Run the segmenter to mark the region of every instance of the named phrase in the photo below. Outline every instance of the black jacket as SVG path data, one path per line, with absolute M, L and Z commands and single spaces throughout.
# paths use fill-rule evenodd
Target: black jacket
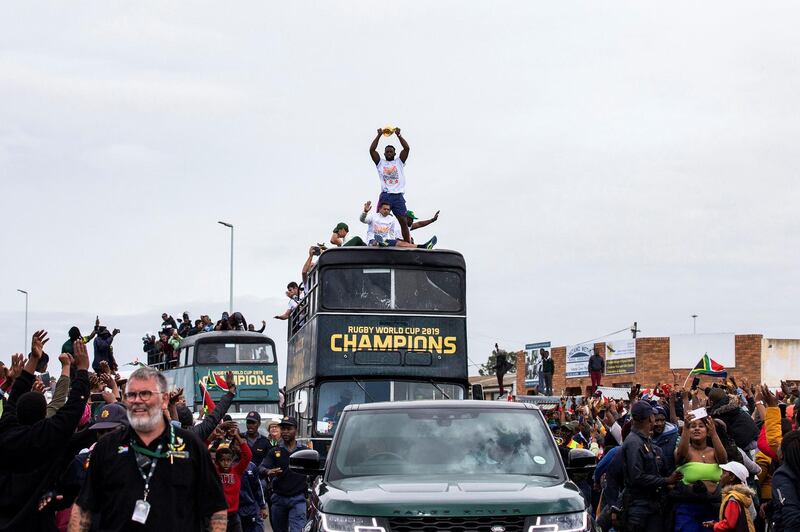
M 603 358 L 600 355 L 594 354 L 590 356 L 588 363 L 588 367 L 589 371 L 600 371 L 600 372 L 604 371 L 605 363 Z
M 726 396 L 712 407 L 709 412 L 712 418 L 717 418 L 721 420 L 725 423 L 727 429 L 727 433 L 733 438 L 739 448 L 746 449 L 758 438 L 759 430 L 752 418 L 743 410 L 735 404 L 731 404 L 729 398 Z
M 800 530 L 800 500 L 798 490 L 798 486 L 800 479 L 785 463 L 776 470 L 772 479 L 772 485 L 774 532 L 795 531 Z
M 234 396 L 232 393 L 228 392 L 215 404 L 215 408 L 209 413 L 205 415 L 201 423 L 193 426 L 189 430 L 199 437 L 202 442 L 206 442 L 208 438 L 220 422 L 229 409 Z
M 24 530 L 28 532 L 43 530 L 55 530 L 53 511 L 37 512 L 36 506 L 40 497 L 54 485 L 55 481 L 65 469 L 70 459 L 78 452 L 70 442 L 84 412 L 90 389 L 87 370 L 77 370 L 66 403 L 53 417 L 43 419 L 31 425 L 20 425 L 16 413 L 16 402 L 22 394 L 30 391 L 34 376 L 24 371 L 15 381 L 0 422 L 0 447 L 3 459 L 0 463 L 0 530 Z
M 630 434 L 625 439 L 621 450 L 624 462 L 624 476 L 625 488 L 631 500 L 653 500 L 660 497 L 660 489 L 666 486 L 666 479 L 662 474 L 664 466 L 660 448 L 652 442 L 650 438 L 635 430 L 631 430 Z

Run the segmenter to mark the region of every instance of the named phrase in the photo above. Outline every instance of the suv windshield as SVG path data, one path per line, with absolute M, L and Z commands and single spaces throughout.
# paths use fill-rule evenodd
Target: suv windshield
M 390 310 L 436 312 L 457 312 L 462 310 L 462 277 L 458 272 L 440 270 L 428 271 L 412 269 L 388 268 L 332 268 L 325 271 L 322 276 L 323 307 L 330 309 L 369 310 Z
M 271 364 L 275 362 L 275 357 L 274 346 L 270 344 L 246 343 L 204 343 L 196 346 L 196 363 L 201 364 L 223 364 L 246 363 L 262 363 Z
M 563 473 L 551 435 L 538 412 L 532 410 L 482 409 L 463 408 L 453 409 L 422 409 L 413 407 L 406 410 L 362 411 L 349 412 L 346 416 L 331 457 L 328 481 L 335 481 L 353 477 L 383 475 L 434 475 L 464 475 L 482 478 L 489 474 L 513 474 L 543 476 L 563 479 Z
M 321 385 L 319 395 L 319 418 L 316 429 L 317 433 L 327 436 L 333 435 L 338 424 L 342 412 L 347 405 L 387 401 L 430 400 L 451 399 L 463 399 L 463 387 L 454 384 L 436 383 L 436 386 L 429 382 L 387 381 L 357 381 L 346 381 L 326 382 Z

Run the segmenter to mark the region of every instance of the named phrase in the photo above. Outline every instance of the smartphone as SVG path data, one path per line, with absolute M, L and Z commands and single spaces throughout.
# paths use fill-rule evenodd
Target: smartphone
M 691 388 L 692 390 L 696 390 L 699 387 L 700 379 L 699 377 L 695 377 L 692 382 Z
M 92 393 L 90 396 L 91 402 L 103 402 L 104 400 L 102 394 L 103 393 Z
M 48 371 L 40 375 L 41 380 L 47 389 L 50 385 L 50 381 L 51 377 Z
M 690 411 L 690 413 L 694 415 L 694 420 L 697 420 L 702 419 L 708 416 L 707 412 L 705 407 L 701 407 Z

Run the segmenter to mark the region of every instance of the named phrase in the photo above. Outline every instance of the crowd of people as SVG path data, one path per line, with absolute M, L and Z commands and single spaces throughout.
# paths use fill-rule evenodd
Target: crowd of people
M 226 413 L 238 391 L 232 373 L 226 374 L 227 391 L 211 410 L 195 419 L 180 389 L 169 390 L 164 375 L 157 369 L 142 365 L 123 380 L 109 361 L 100 360 L 96 372 L 91 372 L 87 344 L 91 339 L 71 333 L 58 360 L 62 370 L 52 389 L 41 377 L 47 375 L 50 361 L 44 351 L 49 339 L 46 331 L 37 331 L 32 338 L 30 355 L 14 354 L 9 366 L 0 363 L 0 409 L 0 445 L 4 459 L 0 464 L 0 530 L 16 531 L 161 530 L 263 531 L 265 519 L 270 519 L 274 531 L 300 530 L 305 518 L 306 477 L 288 470 L 288 454 L 298 449 L 295 419 L 285 418 L 268 426 L 268 436 L 262 436 L 260 413 L 249 412 L 244 434 Z
M 43 350 L 49 339 L 45 331 L 34 332 L 29 356 L 14 355 L 9 366 L 0 365 L 0 409 L 0 445 L 5 459 L 0 463 L 0 530 L 129 530 L 135 521 L 152 530 L 261 530 L 267 518 L 275 531 L 300 530 L 305 522 L 307 478 L 288 470 L 289 455 L 304 447 L 296 441 L 297 421 L 289 417 L 268 427 L 268 436 L 261 435 L 261 415 L 250 411 L 244 434 L 226 414 L 237 392 L 232 373 L 226 376 L 228 390 L 210 410 L 195 417 L 187 406 L 181 389 L 169 390 L 164 376 L 155 368 L 140 366 L 126 380 L 121 378 L 112 357 L 98 360 L 92 372 L 86 345 L 102 334 L 98 319 L 95 338 L 84 337 L 73 327 L 62 347 L 60 375 L 54 382 L 46 377 L 51 362 Z M 580 398 L 566 398 L 546 416 L 567 464 L 574 449 L 593 455 L 597 463 L 590 476 L 574 476 L 602 531 L 643 530 L 800 531 L 800 431 L 796 430 L 800 397 L 797 387 L 783 382 L 779 390 L 729 378 L 689 389 L 661 384 L 650 390 L 633 387 L 625 400 L 604 398 L 600 390 Z
M 800 476 L 800 432 L 797 427 L 799 402 L 797 385 L 782 384 L 775 394 L 767 385 L 756 385 L 729 378 L 714 382 L 708 387 L 694 386 L 690 389 L 659 384 L 650 391 L 634 385 L 626 400 L 607 399 L 598 391 L 577 399 L 562 398 L 559 407 L 548 411 L 548 421 L 566 462 L 572 449 L 586 449 L 595 455 L 597 463 L 592 475 L 577 481 L 602 531 L 702 531 L 800 531 L 800 501 L 798 494 Z
M 158 336 L 147 334 L 142 338 L 143 350 L 147 356 L 147 364 L 156 367 L 174 367 L 178 364 L 180 343 L 183 339 L 200 333 L 216 331 L 245 331 L 263 333 L 266 328 L 266 321 L 262 320 L 260 329 L 256 329 L 253 323 L 248 323 L 241 312 L 223 312 L 219 320 L 214 321 L 207 315 L 201 315 L 199 319 L 191 320 L 187 310 L 177 320 L 167 313 L 161 314 L 162 321 Z

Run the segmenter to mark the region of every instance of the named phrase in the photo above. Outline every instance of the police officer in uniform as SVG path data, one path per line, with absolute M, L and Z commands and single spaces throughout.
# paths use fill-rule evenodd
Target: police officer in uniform
M 266 476 L 270 479 L 272 492 L 271 499 L 271 520 L 274 532 L 301 532 L 306 522 L 306 503 L 307 477 L 289 470 L 289 458 L 294 452 L 308 448 L 296 442 L 297 422 L 294 418 L 286 416 L 280 422 L 281 440 L 278 445 L 269 449 L 260 467 L 261 474 Z
M 649 532 L 661 532 L 663 528 L 662 501 L 665 496 L 665 490 L 669 487 L 675 486 L 684 476 L 677 470 L 667 477 L 663 476 L 665 465 L 660 448 L 652 443 L 651 436 L 654 420 L 654 410 L 651 404 L 645 401 L 638 401 L 631 407 L 632 421 L 632 428 L 621 449 L 625 465 L 624 472 L 625 489 L 623 495 L 623 508 L 626 531 L 645 530 Z

